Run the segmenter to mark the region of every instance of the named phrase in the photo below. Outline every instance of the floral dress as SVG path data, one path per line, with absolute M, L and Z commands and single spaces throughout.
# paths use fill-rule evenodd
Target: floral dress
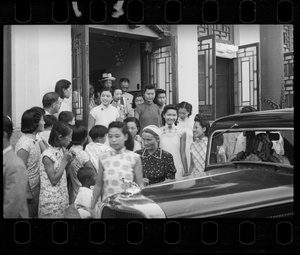
M 121 179 L 124 177 L 124 179 L 134 181 L 134 168 L 140 156 L 137 154 L 124 148 L 123 148 L 119 154 L 115 151 L 110 151 L 106 152 L 101 156 L 100 161 L 103 167 L 103 184 L 102 201 L 107 197 L 123 191 L 124 189 L 124 184 Z
M 69 201 L 66 174 L 65 170 L 61 178 L 56 185 L 52 185 L 49 179 L 44 165 L 41 161 L 40 175 L 41 179 L 41 184 L 40 199 L 38 215 L 39 218 L 62 218 L 64 214 L 65 210 L 69 205 Z M 64 153 L 62 148 L 54 147 L 49 146 L 42 154 L 41 160 L 45 156 L 49 157 L 54 164 L 54 171 L 58 171 L 63 158 Z
M 16 154 L 20 149 L 22 149 L 29 153 L 29 157 L 28 158 L 26 167 L 27 167 L 29 183 L 30 189 L 32 193 L 34 198 L 33 203 L 28 204 L 29 213 L 29 217 L 32 218 L 36 218 L 38 215 L 38 208 L 40 188 L 40 175 L 39 171 L 40 167 L 40 163 L 41 151 L 37 140 L 35 135 L 31 134 L 24 134 L 18 141 L 16 144 L 15 149 Z

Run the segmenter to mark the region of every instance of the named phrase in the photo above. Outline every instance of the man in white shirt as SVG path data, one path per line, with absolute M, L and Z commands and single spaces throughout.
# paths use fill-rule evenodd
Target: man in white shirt
M 43 108 L 45 111 L 45 115 L 52 115 L 56 114 L 59 110 L 61 105 L 61 100 L 60 102 L 58 93 L 54 92 L 49 92 L 44 95 L 42 100 Z
M 133 95 L 127 92 L 129 88 L 130 80 L 127 78 L 122 78 L 119 80 L 119 84 L 122 90 L 123 94 L 121 98 L 121 104 L 123 104 L 125 108 L 125 113 L 126 117 L 134 117 L 130 114 L 132 111 L 132 107 Z

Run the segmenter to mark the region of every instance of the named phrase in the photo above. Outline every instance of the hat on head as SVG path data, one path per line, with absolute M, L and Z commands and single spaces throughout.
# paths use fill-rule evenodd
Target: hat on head
M 162 135 L 161 134 L 161 131 L 160 130 L 157 126 L 153 125 L 150 125 L 146 126 L 143 130 L 143 132 L 149 130 L 156 134 L 158 136 Z
M 101 82 L 101 81 L 110 80 L 115 81 L 116 79 L 114 76 L 113 78 L 111 73 L 103 73 L 102 75 L 102 79 L 98 80 Z

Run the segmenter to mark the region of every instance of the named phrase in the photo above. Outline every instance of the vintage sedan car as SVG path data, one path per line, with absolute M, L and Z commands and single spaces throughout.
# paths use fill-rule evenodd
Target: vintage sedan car
M 198 176 L 191 176 L 178 180 L 173 180 L 153 185 L 147 186 L 141 190 L 136 185 L 127 183 L 128 188 L 123 192 L 107 198 L 102 205 L 100 210 L 102 218 L 189 218 L 212 217 L 264 217 L 268 218 L 287 217 L 293 217 L 293 186 L 294 180 L 293 175 L 294 121 L 294 108 L 263 111 L 226 116 L 215 121 L 210 128 L 207 152 L 206 165 L 204 173 Z

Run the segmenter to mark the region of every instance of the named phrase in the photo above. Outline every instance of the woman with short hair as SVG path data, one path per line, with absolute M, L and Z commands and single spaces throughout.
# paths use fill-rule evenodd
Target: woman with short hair
M 164 150 L 159 147 L 160 135 L 160 130 L 157 126 L 153 125 L 147 125 L 142 131 L 142 136 L 144 143 L 144 149 L 138 150 L 135 152 L 140 155 L 142 159 L 143 173 L 143 177 L 149 179 L 149 185 L 157 183 L 162 182 L 168 179 L 175 179 L 176 168 L 175 167 L 172 154 Z
M 39 143 L 44 141 L 38 141 L 37 137 L 37 133 L 44 130 L 44 120 L 45 110 L 39 107 L 33 107 L 23 113 L 21 120 L 21 132 L 24 133 L 20 138 L 16 144 L 15 149 L 16 154 L 23 160 L 27 169 L 29 182 L 27 190 L 27 197 L 29 216 L 31 218 L 37 218 L 38 214 L 38 209 L 40 186 L 40 176 L 39 172 L 40 164 L 41 148 Z

